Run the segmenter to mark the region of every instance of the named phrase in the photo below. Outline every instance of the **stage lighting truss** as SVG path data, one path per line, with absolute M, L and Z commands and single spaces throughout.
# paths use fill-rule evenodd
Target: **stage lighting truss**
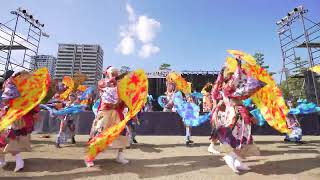
M 36 56 L 38 53 L 41 37 L 41 36 L 50 37 L 47 33 L 43 32 L 44 24 L 39 21 L 35 16 L 30 13 L 25 9 L 19 8 L 15 11 L 11 11 L 11 14 L 16 17 L 5 23 L 0 23 L 0 75 L 9 70 L 16 70 L 14 71 L 23 70 L 30 70 L 35 67 L 36 63 L 32 63 L 32 57 Z M 28 30 L 27 34 L 21 30 Z M 15 22 L 14 25 L 12 24 L 9 25 L 10 22 Z
M 280 82 L 282 82 L 282 77 L 284 73 L 285 77 L 288 91 L 289 93 L 291 88 L 298 88 L 296 87 L 289 87 L 287 80 L 290 77 L 294 76 L 301 75 L 299 71 L 302 68 L 306 68 L 314 66 L 320 64 L 320 23 L 315 22 L 308 18 L 306 15 L 308 11 L 302 6 L 300 6 L 295 8 L 277 22 L 276 23 L 278 26 L 278 34 L 282 55 L 283 66 L 282 66 Z M 317 89 L 318 85 L 314 73 L 312 73 L 312 78 L 314 91 L 314 95 L 318 104 L 319 104 L 319 97 L 320 95 Z M 302 57 L 302 59 L 309 60 L 305 63 L 297 64 L 296 57 Z

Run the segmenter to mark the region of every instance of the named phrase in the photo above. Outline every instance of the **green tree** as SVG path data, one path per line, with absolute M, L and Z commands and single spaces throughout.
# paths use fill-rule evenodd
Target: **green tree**
M 121 74 L 126 73 L 131 71 L 131 68 L 128 66 L 121 66 L 120 71 Z
M 256 52 L 253 56 L 256 60 L 257 64 L 267 70 L 271 76 L 277 73 L 271 72 L 269 72 L 270 65 L 269 67 L 269 65 L 265 65 L 264 56 L 264 54 L 259 52 Z
M 295 103 L 296 103 L 299 98 L 305 99 L 306 98 L 304 90 L 304 84 L 303 86 L 304 80 L 305 79 L 301 78 L 290 77 L 287 79 L 287 83 L 286 81 L 282 81 L 279 86 L 285 99 L 292 99 L 294 104 Z M 288 83 L 289 88 L 288 90 L 287 84 Z
M 308 65 L 308 61 L 305 61 L 300 58 L 302 57 L 296 57 L 295 59 L 294 57 L 293 63 L 295 67 L 294 66 L 293 72 L 297 74 L 303 74 L 305 70 L 307 70 L 306 66 Z
M 159 70 L 165 70 L 170 71 L 171 69 L 171 67 L 170 69 L 171 65 L 166 63 L 164 63 L 160 65 Z

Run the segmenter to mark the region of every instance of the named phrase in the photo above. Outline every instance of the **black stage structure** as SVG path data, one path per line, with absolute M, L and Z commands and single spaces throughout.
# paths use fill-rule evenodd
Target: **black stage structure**
M 166 89 L 166 76 L 171 72 L 169 71 L 156 71 L 158 72 L 147 73 L 149 86 L 149 94 L 153 96 L 154 100 L 153 105 L 153 110 L 156 111 L 161 111 L 162 109 L 157 102 L 157 98 L 165 93 Z M 187 81 L 192 83 L 192 91 L 200 92 L 203 87 L 204 87 L 206 83 L 210 82 L 213 83 L 216 79 L 218 75 L 218 71 L 183 71 L 179 73 L 187 80 Z

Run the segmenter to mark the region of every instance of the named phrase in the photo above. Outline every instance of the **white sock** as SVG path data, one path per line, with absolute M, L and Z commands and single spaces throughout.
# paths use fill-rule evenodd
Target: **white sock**
M 190 129 L 189 127 L 186 127 L 186 140 L 189 140 L 190 136 L 191 136 Z
M 24 167 L 24 162 L 20 155 L 21 154 L 16 154 L 16 166 L 14 172 L 16 172 L 20 170 Z
M 16 161 L 22 161 L 21 155 L 20 154 L 16 154 L 15 157 L 16 157 Z
M 246 171 L 251 169 L 245 164 L 238 159 L 235 159 L 234 164 L 235 168 L 237 168 L 239 170 L 243 170 Z
M 122 164 L 126 164 L 130 162 L 124 158 L 124 156 L 123 152 L 119 150 L 118 153 L 116 161 Z
M 225 156 L 223 158 L 228 166 L 234 171 L 232 172 L 238 173 L 239 173 L 239 172 L 234 165 L 235 159 L 234 153 L 233 152 L 229 154 L 228 154 Z
M 6 164 L 5 157 L 4 156 L 0 156 L 0 167 L 6 166 L 4 165 Z
M 0 156 L 0 163 L 6 162 L 5 161 L 5 157 L 4 156 Z

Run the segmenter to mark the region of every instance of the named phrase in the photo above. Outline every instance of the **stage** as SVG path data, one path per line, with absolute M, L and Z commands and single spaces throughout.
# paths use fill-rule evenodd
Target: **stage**
M 140 120 L 141 124 L 137 128 L 137 134 L 140 135 L 161 135 L 159 136 L 183 135 L 185 134 L 185 130 L 184 126 L 180 117 L 177 113 L 167 112 L 146 112 L 142 114 Z M 300 116 L 298 117 L 302 126 L 302 130 L 304 135 L 320 135 L 320 115 L 316 114 L 310 114 L 308 115 Z M 41 133 L 56 133 L 59 129 L 60 120 L 49 117 L 49 113 L 46 111 L 41 111 L 41 120 L 37 122 L 35 127 L 35 131 Z M 85 112 L 82 112 L 75 117 L 76 129 L 77 134 L 89 134 L 94 117 L 93 113 L 89 111 Z M 257 126 L 253 126 L 253 135 L 280 135 L 280 133 L 276 131 L 267 124 L 261 127 Z M 211 130 L 211 126 L 209 121 L 200 126 L 192 129 L 192 135 L 197 136 L 210 136 Z

